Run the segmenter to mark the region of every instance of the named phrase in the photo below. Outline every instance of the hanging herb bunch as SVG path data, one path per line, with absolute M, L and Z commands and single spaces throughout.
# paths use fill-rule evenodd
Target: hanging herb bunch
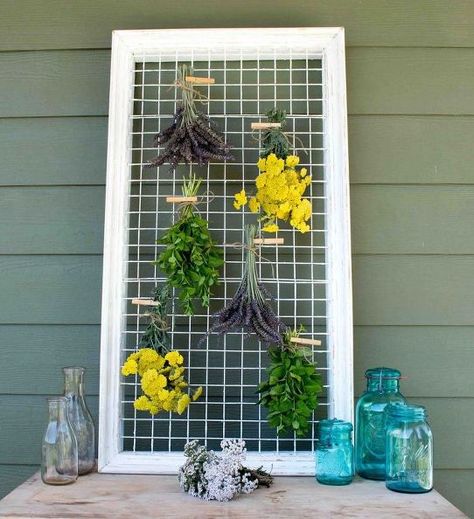
M 192 74 L 192 70 L 184 63 L 178 69 L 177 87 L 181 88 L 182 99 L 177 108 L 172 125 L 158 133 L 153 140 L 155 146 L 164 148 L 158 156 L 149 162 L 148 167 L 156 167 L 168 163 L 174 168 L 179 164 L 185 164 L 196 163 L 200 165 L 206 164 L 212 161 L 219 161 L 234 160 L 229 146 L 208 116 L 196 108 L 197 99 L 205 97 L 198 93 L 191 83 L 186 81 L 186 77 Z
M 270 426 L 276 428 L 278 434 L 295 432 L 297 436 L 304 436 L 308 431 L 311 416 L 317 406 L 317 396 L 322 390 L 322 383 L 321 376 L 317 373 L 315 363 L 311 358 L 311 353 L 308 348 L 303 348 L 291 342 L 292 337 L 298 337 L 302 329 L 297 330 L 287 330 L 282 343 L 269 348 L 270 364 L 266 370 L 268 378 L 259 387 L 260 399 L 258 403 L 264 406 L 268 411 L 267 419 Z
M 163 411 L 167 412 L 171 411 L 181 414 L 185 411 L 191 402 L 197 400 L 203 392 L 203 387 L 198 387 L 192 395 L 184 391 L 188 384 L 186 378 L 186 369 L 183 365 L 184 359 L 179 351 L 170 349 L 167 319 L 167 303 L 169 296 L 169 288 L 165 286 L 155 290 L 154 301 L 158 305 L 151 307 L 149 314 L 149 322 L 140 343 L 142 347 L 137 351 L 129 355 L 122 367 L 121 372 L 123 376 L 139 375 L 142 394 L 134 402 L 134 409 L 141 411 L 148 411 L 152 416 Z
M 299 156 L 290 154 L 290 146 L 288 138 L 281 128 L 271 128 L 264 132 L 262 142 L 263 150 L 257 164 L 259 172 L 255 182 L 257 190 L 254 196 L 247 198 L 247 193 L 243 190 L 235 195 L 234 207 L 238 210 L 248 204 L 251 212 L 260 214 L 259 221 L 264 232 L 274 233 L 279 230 L 278 220 L 287 222 L 294 228 L 303 233 L 307 232 L 311 229 L 308 223 L 312 214 L 312 205 L 309 199 L 304 198 L 304 194 L 312 179 L 306 168 L 297 169 L 299 162 Z M 286 116 L 285 112 L 275 108 L 268 113 L 269 122 L 278 122 L 283 124 Z
M 228 305 L 215 315 L 215 321 L 210 330 L 211 333 L 224 334 L 241 327 L 249 334 L 254 333 L 263 343 L 280 343 L 285 326 L 275 314 L 267 299 L 270 295 L 258 279 L 256 267 L 256 252 L 254 241 L 256 234 L 256 226 L 248 224 L 245 228 L 245 250 L 246 258 L 242 280 L 232 300 Z
M 167 230 L 157 243 L 166 246 L 154 263 L 166 274 L 170 286 L 179 290 L 179 298 L 183 311 L 187 315 L 194 315 L 194 300 L 198 299 L 204 307 L 208 307 L 212 288 L 218 283 L 219 268 L 223 263 L 222 251 L 216 247 L 209 231 L 207 221 L 201 217 L 193 203 L 184 203 L 181 207 L 178 221 Z M 196 179 L 195 175 L 191 174 L 188 178 L 184 180 L 182 188 L 183 197 L 196 197 L 201 184 L 201 179 Z
M 243 465 L 246 455 L 245 440 L 225 439 L 221 441 L 221 452 L 217 453 L 211 450 L 209 451 L 196 440 L 191 441 L 185 445 L 184 453 L 186 461 L 178 473 L 178 480 L 183 491 L 195 497 L 206 500 L 229 501 L 239 494 L 250 494 L 260 486 L 269 487 L 273 481 L 272 476 L 260 468 L 252 470 L 247 468 Z

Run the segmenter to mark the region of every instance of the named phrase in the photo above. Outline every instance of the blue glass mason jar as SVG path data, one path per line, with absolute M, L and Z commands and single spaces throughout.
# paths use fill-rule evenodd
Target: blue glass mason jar
M 367 381 L 367 389 L 360 398 L 356 407 L 355 465 L 357 473 L 364 478 L 379 480 L 385 480 L 385 456 L 386 452 L 385 439 L 386 432 L 385 407 L 391 403 L 406 403 L 405 399 L 399 390 L 399 383 L 401 375 L 399 370 L 383 367 L 368 369 L 365 374 Z
M 407 493 L 420 493 L 429 492 L 433 487 L 433 444 L 431 428 L 427 422 L 427 414 L 424 406 L 396 404 L 386 407 L 387 424 L 386 443 L 386 487 L 391 490 Z
M 318 482 L 328 485 L 346 485 L 351 483 L 354 474 L 353 453 L 352 433 L 353 427 L 351 423 L 336 419 L 326 420 L 320 421 L 319 428 L 320 436 L 315 455 L 316 457 L 316 478 Z

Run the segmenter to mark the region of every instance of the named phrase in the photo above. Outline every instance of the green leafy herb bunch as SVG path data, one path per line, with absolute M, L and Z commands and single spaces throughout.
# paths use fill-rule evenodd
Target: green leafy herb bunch
M 194 204 L 186 204 L 181 206 L 179 220 L 167 230 L 157 243 L 167 246 L 154 263 L 166 274 L 170 286 L 179 290 L 179 297 L 183 312 L 187 315 L 194 315 L 194 300 L 198 299 L 204 307 L 208 307 L 212 287 L 218 283 L 219 268 L 223 263 L 222 251 L 215 246 L 208 228 L 208 222 L 200 216 Z M 196 196 L 202 181 L 191 174 L 189 178 L 184 180 L 182 190 L 183 196 L 188 197 Z
M 270 426 L 276 428 L 278 434 L 295 432 L 297 436 L 303 436 L 308 432 L 311 415 L 317 406 L 317 396 L 322 390 L 322 383 L 321 376 L 317 373 L 315 364 L 311 359 L 309 350 L 291 342 L 292 338 L 298 336 L 302 329 L 297 330 L 288 330 L 284 335 L 283 344 L 269 348 L 270 364 L 266 371 L 268 378 L 259 385 L 260 399 L 258 403 L 264 406 L 268 411 L 267 419 Z

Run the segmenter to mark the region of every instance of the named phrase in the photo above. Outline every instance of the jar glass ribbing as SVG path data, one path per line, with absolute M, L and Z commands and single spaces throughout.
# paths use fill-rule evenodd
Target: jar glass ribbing
M 53 397 L 48 399 L 48 405 L 49 419 L 42 445 L 42 454 L 41 477 L 44 483 L 54 485 L 63 485 L 75 482 L 78 476 L 78 455 L 76 438 L 67 416 L 67 402 L 65 397 Z
M 385 439 L 386 430 L 385 411 L 386 406 L 391 403 L 405 403 L 405 399 L 399 390 L 399 382 L 401 375 L 398 370 L 384 367 L 368 369 L 365 374 L 367 381 L 367 389 L 359 399 L 356 409 L 356 429 L 355 458 L 356 470 L 359 475 L 368 479 L 385 480 L 385 456 L 386 452 Z
M 81 367 L 63 367 L 64 379 L 64 394 L 67 399 L 68 405 L 68 417 L 77 439 L 78 449 L 79 475 L 85 474 L 89 472 L 94 468 L 95 462 L 95 432 L 93 420 L 84 399 L 84 375 L 85 369 Z
M 351 483 L 354 474 L 353 455 L 352 433 L 353 427 L 351 423 L 336 419 L 320 421 L 319 430 L 320 435 L 315 455 L 316 457 L 316 478 L 319 483 L 330 485 L 346 485 Z
M 433 444 L 431 428 L 427 422 L 427 414 L 424 406 L 396 404 L 387 406 L 386 411 L 387 422 L 386 445 L 386 486 L 391 490 L 408 493 L 420 493 L 429 492 L 433 486 Z

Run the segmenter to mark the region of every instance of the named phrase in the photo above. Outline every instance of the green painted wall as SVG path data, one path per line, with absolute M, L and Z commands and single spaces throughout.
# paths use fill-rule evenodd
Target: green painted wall
M 288 26 L 346 26 L 347 54 L 354 278 L 356 392 L 363 390 L 363 369 L 380 363 L 400 367 L 409 378 L 404 383 L 405 394 L 429 407 L 436 443 L 436 487 L 469 515 L 474 516 L 474 411 L 474 234 L 474 177 L 474 3 L 469 0 L 267 0 L 251 2 L 232 0 L 126 0 L 121 1 L 1 0 L 0 27 L 0 328 L 0 495 L 5 494 L 36 469 L 45 418 L 45 396 L 61 390 L 60 366 L 77 363 L 88 367 L 89 403 L 97 413 L 101 265 L 110 34 L 112 29 L 183 27 Z

